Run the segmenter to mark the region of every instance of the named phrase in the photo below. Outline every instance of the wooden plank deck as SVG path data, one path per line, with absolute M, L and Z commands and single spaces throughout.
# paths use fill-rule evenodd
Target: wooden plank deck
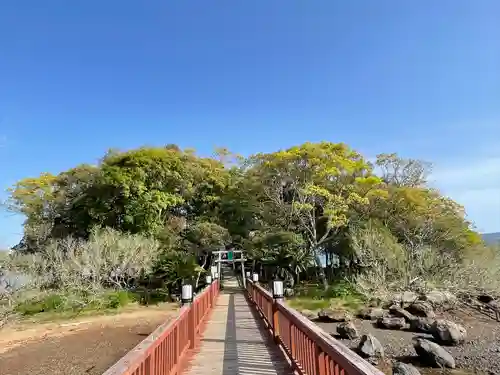
M 224 289 L 218 300 L 201 340 L 199 351 L 191 361 L 185 373 L 187 375 L 292 375 L 293 372 L 278 346 L 274 344 L 270 336 L 266 331 L 256 312 L 251 307 L 239 287 L 236 278 L 228 278 L 224 283 Z

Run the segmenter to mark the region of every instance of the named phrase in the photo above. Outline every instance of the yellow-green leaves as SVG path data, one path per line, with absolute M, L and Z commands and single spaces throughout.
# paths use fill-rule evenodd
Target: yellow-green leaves
M 258 177 L 261 184 L 262 200 L 268 200 L 274 207 L 274 212 L 281 212 L 281 216 L 293 218 L 287 223 L 294 226 L 299 225 L 309 238 L 309 243 L 314 247 L 330 238 L 334 234 L 336 229 L 346 225 L 349 221 L 350 212 L 355 206 L 369 204 L 367 193 L 380 183 L 380 179 L 371 175 L 371 167 L 360 155 L 344 144 L 338 144 L 327 142 L 307 143 L 269 154 L 256 154 L 251 159 L 251 172 Z

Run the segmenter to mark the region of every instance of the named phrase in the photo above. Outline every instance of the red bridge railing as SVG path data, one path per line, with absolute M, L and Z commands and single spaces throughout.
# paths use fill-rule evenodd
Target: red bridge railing
M 246 286 L 248 295 L 261 315 L 267 328 L 271 331 L 277 344 L 282 346 L 294 368 L 300 375 L 384 375 L 384 374 L 352 351 L 329 335 L 319 327 L 304 317 L 295 310 L 287 306 L 283 302 L 275 301 L 269 291 L 247 279 Z
M 185 361 L 188 350 L 193 348 L 197 337 L 200 333 L 201 324 L 214 305 L 219 292 L 219 281 L 216 280 L 198 296 L 194 300 L 191 306 L 182 307 L 178 317 L 171 321 L 167 322 L 158 328 L 114 365 L 102 375 L 170 375 L 179 374 Z

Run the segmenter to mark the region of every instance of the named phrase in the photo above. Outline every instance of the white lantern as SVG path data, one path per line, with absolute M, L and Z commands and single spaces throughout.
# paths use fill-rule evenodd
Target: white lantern
M 181 301 L 183 305 L 192 303 L 193 299 L 193 288 L 191 284 L 184 284 L 183 286 L 182 284 L 181 297 Z
M 218 268 L 217 268 L 216 264 L 215 266 L 211 266 L 211 274 L 212 278 L 215 278 L 215 273 L 216 273 Z
M 257 283 L 259 279 L 259 275 L 257 273 L 253 273 L 252 277 L 252 281 L 255 283 Z
M 246 278 L 250 278 L 251 274 L 250 271 L 247 271 L 246 274 Z
M 212 277 L 211 275 L 207 275 L 205 279 L 206 283 L 207 285 L 208 283 L 208 285 L 212 283 Z
M 284 295 L 284 290 L 283 281 L 278 279 L 277 279 L 273 281 L 273 298 L 276 299 L 282 299 Z
M 217 279 L 215 280 L 219 279 L 219 274 L 220 273 L 216 272 L 214 274 L 214 279 Z

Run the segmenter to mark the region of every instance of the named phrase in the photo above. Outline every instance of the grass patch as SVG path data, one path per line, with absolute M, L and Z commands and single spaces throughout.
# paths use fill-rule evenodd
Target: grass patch
M 294 297 L 287 299 L 288 304 L 292 307 L 299 310 L 318 310 L 328 308 L 357 312 L 365 303 L 365 299 L 363 295 L 355 290 L 349 283 L 342 281 L 331 285 L 326 291 L 321 285 L 313 284 L 303 285 L 297 288 Z
M 125 291 L 106 290 L 98 294 L 92 293 L 78 293 L 60 292 L 56 293 L 40 294 L 24 300 L 16 305 L 14 310 L 22 316 L 27 317 L 43 313 L 60 314 L 66 316 L 77 315 L 85 312 L 113 310 L 119 309 L 137 301 L 137 297 L 135 294 Z

